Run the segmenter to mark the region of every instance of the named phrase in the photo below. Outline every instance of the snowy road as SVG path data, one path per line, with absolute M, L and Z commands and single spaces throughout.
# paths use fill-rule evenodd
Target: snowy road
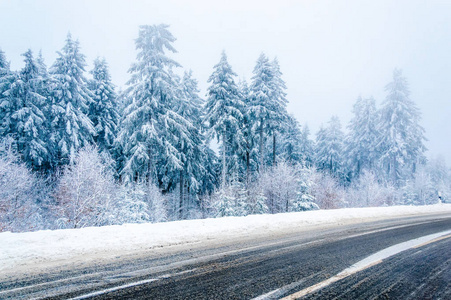
M 325 226 L 264 236 L 225 240 L 212 243 L 194 243 L 190 245 L 156 248 L 127 255 L 119 255 L 116 259 L 93 263 L 74 262 L 70 265 L 57 265 L 42 272 L 29 275 L 23 272 L 0 277 L 0 299 L 52 298 L 57 299 L 85 298 L 108 299 L 116 298 L 127 299 L 224 299 L 281 298 L 312 286 L 329 278 L 372 254 L 391 246 L 421 237 L 451 229 L 451 217 L 449 213 L 436 213 L 419 216 L 391 218 L 370 222 Z M 436 284 L 435 293 L 441 289 L 449 290 L 449 285 L 438 283 L 440 279 L 450 274 L 450 239 L 446 238 L 396 255 L 377 265 L 332 284 L 324 289 L 313 293 L 310 297 L 324 298 L 320 293 L 341 293 L 340 298 L 360 298 L 350 291 L 358 291 L 357 287 L 365 288 L 360 292 L 371 291 L 371 295 L 385 292 L 394 283 L 398 283 L 409 274 L 409 282 L 422 282 Z M 424 295 L 407 286 L 400 288 L 394 286 L 393 291 L 399 295 Z M 422 263 L 411 273 L 413 263 L 420 258 Z M 363 275 L 376 268 L 374 276 Z

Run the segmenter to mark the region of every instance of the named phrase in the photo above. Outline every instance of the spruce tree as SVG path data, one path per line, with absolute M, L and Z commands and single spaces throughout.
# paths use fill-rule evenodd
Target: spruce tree
M 26 163 L 34 169 L 40 169 L 48 161 L 49 157 L 46 140 L 47 136 L 46 125 L 46 118 L 42 109 L 45 104 L 46 99 L 41 93 L 43 85 L 43 79 L 40 74 L 39 67 L 36 61 L 33 57 L 32 51 L 29 50 L 23 54 L 25 63 L 24 67 L 21 71 L 15 85 L 15 89 L 14 93 L 17 105 L 11 115 L 12 121 L 11 133 L 15 139 L 17 144 L 17 149 Z
M 319 169 L 328 171 L 334 176 L 338 178 L 343 178 L 344 173 L 343 162 L 343 148 L 344 134 L 341 130 L 341 126 L 339 118 L 335 116 L 328 122 L 328 126 L 319 130 L 316 141 L 316 164 Z
M 302 150 L 302 134 L 300 126 L 298 122 L 293 115 L 289 115 L 287 119 L 280 142 L 281 146 L 281 155 L 284 160 L 293 164 L 301 162 L 304 154 Z
M 272 164 L 274 165 L 276 162 L 276 135 L 282 131 L 287 120 L 288 114 L 286 110 L 286 106 L 288 102 L 286 98 L 286 86 L 284 81 L 282 78 L 282 74 L 278 60 L 275 58 L 272 63 L 273 77 L 274 86 L 273 97 L 273 117 L 268 121 L 270 126 L 270 130 L 273 136 L 272 148 Z
M 140 26 L 139 36 L 136 40 L 136 47 L 138 51 L 137 60 L 130 68 L 131 78 L 128 82 L 128 87 L 125 92 L 130 102 L 124 111 L 125 116 L 122 122 L 120 131 L 118 135 L 118 141 L 125 156 L 125 162 L 122 173 L 127 180 L 136 180 L 140 178 L 148 182 L 158 184 L 161 189 L 169 190 L 174 187 L 176 175 L 184 166 L 184 157 L 180 147 L 191 143 L 189 131 L 192 130 L 192 124 L 175 111 L 175 107 L 178 103 L 178 83 L 171 75 L 171 68 L 179 67 L 178 63 L 166 55 L 165 51 L 176 52 L 172 44 L 175 39 L 168 29 L 167 25 Z
M 109 72 L 108 65 L 105 59 L 97 58 L 94 62 L 94 68 L 91 70 L 92 78 L 89 83 L 89 88 L 92 93 L 93 99 L 89 106 L 89 111 L 88 115 L 96 130 L 95 142 L 101 151 L 106 151 L 111 152 L 116 134 L 119 117 L 117 110 L 117 96 L 114 89 Z
M 50 71 L 53 82 L 53 86 L 51 92 L 50 131 L 50 139 L 55 157 L 52 165 L 66 164 L 73 160 L 78 149 L 93 142 L 93 137 L 96 133 L 93 125 L 87 114 L 92 101 L 91 93 L 87 87 L 87 81 L 84 75 L 86 63 L 85 62 L 85 57 L 80 51 L 79 42 L 72 40 L 71 34 L 68 34 L 65 45 L 61 52 L 57 52 L 58 56 Z
M 282 79 L 279 65 L 276 59 L 271 64 L 267 57 L 262 53 L 258 59 L 254 68 L 251 86 L 252 100 L 250 110 L 254 120 L 254 130 L 259 132 L 259 148 L 260 164 L 259 168 L 261 172 L 264 167 L 264 162 L 265 158 L 264 147 L 266 139 L 265 135 L 273 135 L 273 151 L 272 163 L 275 164 L 276 159 L 275 155 L 276 151 L 276 133 L 279 131 L 287 116 L 286 110 L 285 85 Z
M 9 133 L 11 128 L 11 113 L 15 110 L 13 106 L 14 101 L 13 96 L 11 90 L 12 86 L 17 79 L 18 75 L 10 70 L 10 65 L 6 58 L 4 53 L 0 48 L 0 136 L 3 137 Z
M 227 181 L 226 175 L 228 170 L 228 160 L 229 147 L 236 148 L 242 148 L 244 144 L 241 126 L 243 120 L 243 116 L 242 112 L 244 104 L 240 98 L 239 90 L 234 78 L 236 76 L 228 62 L 225 52 L 223 52 L 219 63 L 214 66 L 214 70 L 208 81 L 210 85 L 208 88 L 206 106 L 205 105 L 206 113 L 205 119 L 210 131 L 210 135 L 217 137 L 217 139 L 222 141 L 222 186 L 226 185 Z
M 347 162 L 352 178 L 357 178 L 364 169 L 369 171 L 375 168 L 377 156 L 376 149 L 376 144 L 378 137 L 377 127 L 378 117 L 374 98 L 365 98 L 359 97 L 353 107 L 354 116 L 348 125 L 349 133 L 346 140 L 346 150 Z
M 415 171 L 416 165 L 424 160 L 424 153 L 427 149 L 424 145 L 425 140 L 423 127 L 419 124 L 421 117 L 420 111 L 410 97 L 407 80 L 402 74 L 401 70 L 395 69 L 393 73 L 393 81 L 386 86 L 387 96 L 380 112 L 380 123 L 378 129 L 380 133 L 380 139 L 378 142 L 378 148 L 381 158 L 381 162 L 386 171 L 387 177 L 395 186 L 399 184 L 401 179 L 405 178 L 404 171 L 410 174 Z
M 264 150 L 265 138 L 264 133 L 269 127 L 267 121 L 272 119 L 271 116 L 273 113 L 271 105 L 271 100 L 274 88 L 273 75 L 273 69 L 267 57 L 262 53 L 258 59 L 254 68 L 253 73 L 252 82 L 250 87 L 252 95 L 252 103 L 250 108 L 250 112 L 254 120 L 253 130 L 258 131 L 259 137 L 259 171 L 262 172 L 264 167 L 264 161 L 265 157 Z

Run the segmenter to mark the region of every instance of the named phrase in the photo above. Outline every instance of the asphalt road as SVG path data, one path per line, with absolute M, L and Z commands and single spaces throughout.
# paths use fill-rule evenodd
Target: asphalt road
M 198 247 L 173 253 L 156 252 L 152 250 L 140 256 L 122 257 L 111 263 L 61 269 L 48 273 L 10 278 L 0 282 L 0 299 L 27 299 L 31 298 L 62 299 L 84 298 L 95 299 L 252 299 L 258 297 L 262 299 L 279 299 L 327 279 L 353 264 L 376 252 L 396 244 L 423 236 L 451 229 L 451 216 L 435 215 L 383 221 L 318 229 L 306 232 L 302 231 L 265 239 L 250 240 L 209 248 Z M 405 251 L 371 268 L 355 274 L 307 296 L 310 299 L 367 299 L 371 298 L 392 299 L 450 299 L 451 265 L 451 239 L 444 239 L 412 250 Z

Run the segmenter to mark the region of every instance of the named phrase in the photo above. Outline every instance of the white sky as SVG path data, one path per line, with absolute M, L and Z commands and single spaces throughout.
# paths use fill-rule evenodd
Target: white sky
M 340 117 L 344 127 L 351 117 L 352 106 L 358 96 L 374 96 L 379 104 L 385 97 L 384 87 L 391 79 L 393 68 L 402 68 L 410 84 L 411 96 L 423 113 L 422 124 L 425 128 L 431 155 L 443 154 L 451 163 L 451 54 L 451 1 L 425 0 L 386 1 L 362 0 L 351 1 L 325 0 L 292 1 L 284 0 L 236 1 L 192 0 L 188 1 L 164 0 L 147 1 L 91 0 L 76 1 L 46 0 L 0 0 L 0 47 L 11 62 L 13 69 L 20 69 L 23 65 L 21 54 L 30 48 L 36 52 L 42 49 L 48 67 L 52 64 L 69 31 L 80 41 L 82 52 L 86 55 L 89 69 L 96 56 L 104 56 L 109 63 L 115 85 L 123 86 L 129 77 L 127 70 L 135 58 L 134 39 L 138 36 L 138 25 L 166 23 L 177 40 L 174 45 L 179 52 L 172 57 L 187 69 L 192 69 L 204 96 L 208 79 L 213 67 L 219 60 L 221 51 L 225 50 L 235 73 L 249 80 L 256 60 L 263 50 L 271 59 L 277 55 L 288 89 L 289 111 L 295 115 L 301 124 L 308 123 L 313 133 L 334 114 Z

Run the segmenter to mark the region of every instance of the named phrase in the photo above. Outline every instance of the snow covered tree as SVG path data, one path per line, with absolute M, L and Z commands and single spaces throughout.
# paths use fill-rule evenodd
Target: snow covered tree
M 354 180 L 348 190 L 346 199 L 350 207 L 361 207 L 382 206 L 387 204 L 386 192 L 384 186 L 378 182 L 376 175 L 373 171 L 366 169 L 362 169 L 361 174 L 355 181 Z
M 430 175 L 430 179 L 433 187 L 435 191 L 435 195 L 438 203 L 439 200 L 443 202 L 450 202 L 451 198 L 451 169 L 449 169 L 443 156 L 437 156 L 439 157 L 430 158 L 427 163 L 426 166 L 427 171 Z
M 116 223 L 120 225 L 127 223 L 141 223 L 150 222 L 149 207 L 145 200 L 145 193 L 142 184 L 133 182 L 124 182 L 118 187 L 117 200 L 114 210 Z
M 206 151 L 205 139 L 203 134 L 204 128 L 202 122 L 203 117 L 202 110 L 203 101 L 198 94 L 197 80 L 193 78 L 191 71 L 185 72 L 182 79 L 179 83 L 179 89 L 176 99 L 177 103 L 174 107 L 175 111 L 192 125 L 187 132 L 189 143 L 178 144 L 178 148 L 182 155 L 183 168 L 179 172 L 179 218 L 184 218 L 187 214 L 188 207 L 194 208 L 198 203 L 197 195 L 201 188 L 201 183 L 203 179 L 210 176 L 211 167 L 205 164 L 210 161 L 204 157 L 207 155 Z
M 316 165 L 320 170 L 324 170 L 330 172 L 334 176 L 338 178 L 343 178 L 344 174 L 343 167 L 343 148 L 344 134 L 341 130 L 341 125 L 338 117 L 334 116 L 328 123 L 328 127 L 320 129 L 317 135 L 316 148 Z
M 278 60 L 275 58 L 271 64 L 273 75 L 272 82 L 273 80 L 273 87 L 272 104 L 273 114 L 271 119 L 267 120 L 269 124 L 269 129 L 272 134 L 272 165 L 275 165 L 276 161 L 276 137 L 277 133 L 282 131 L 287 118 L 288 118 L 288 114 L 286 110 L 286 106 L 288 102 L 286 98 L 286 86 L 284 81 L 282 78 L 282 74 Z
M 405 193 L 404 196 L 404 204 L 419 205 L 436 204 L 438 201 L 437 193 L 434 187 L 431 179 L 431 175 L 427 170 L 426 166 L 422 165 L 418 167 L 412 179 L 408 180 L 404 189 Z
M 338 179 L 332 176 L 328 173 L 322 172 L 317 172 L 315 177 L 313 179 L 312 194 L 315 198 L 315 203 L 322 209 L 333 209 L 340 208 L 345 206 L 344 189 L 340 185 Z
M 41 169 L 44 163 L 48 162 L 49 156 L 46 139 L 47 137 L 46 118 L 42 109 L 45 104 L 46 98 L 40 94 L 43 87 L 43 79 L 40 74 L 39 66 L 33 57 L 32 51 L 30 50 L 23 54 L 25 58 L 25 66 L 18 75 L 10 90 L 10 100 L 12 104 L 10 113 L 11 122 L 8 134 L 14 137 L 16 144 L 17 150 L 28 165 L 34 169 Z
M 209 135 L 213 136 L 222 141 L 222 186 L 228 185 L 227 175 L 229 167 L 227 154 L 232 150 L 239 149 L 243 149 L 245 143 L 241 127 L 243 120 L 243 108 L 244 104 L 240 98 L 239 90 L 234 78 L 236 76 L 228 62 L 225 52 L 223 52 L 219 63 L 214 66 L 214 70 L 208 80 L 210 84 L 208 88 L 206 105 L 205 106 L 206 113 L 205 120 L 209 129 Z
M 184 155 L 181 147 L 194 143 L 190 138 L 190 131 L 194 129 L 192 124 L 175 111 L 175 106 L 179 103 L 177 99 L 179 85 L 172 75 L 171 69 L 180 66 L 177 62 L 165 55 L 165 51 L 177 52 L 171 44 L 176 40 L 168 30 L 168 25 L 140 26 L 139 36 L 135 43 L 138 51 L 137 60 L 130 68 L 131 78 L 128 83 L 127 96 L 130 100 L 130 104 L 125 109 L 120 131 L 118 135 L 118 141 L 126 158 L 122 173 L 127 180 L 137 180 L 144 177 L 147 182 L 152 182 L 156 184 L 163 190 L 170 190 L 174 187 L 176 175 L 184 166 Z
M 89 81 L 89 88 L 92 93 L 92 101 L 89 106 L 89 111 L 88 116 L 91 120 L 96 130 L 96 135 L 94 138 L 96 145 L 103 151 L 109 151 L 113 147 L 119 116 L 117 110 L 117 104 L 116 100 L 117 96 L 114 90 L 114 86 L 111 81 L 111 77 L 109 73 L 108 65 L 105 59 L 97 58 L 94 62 L 94 67 L 91 72 L 93 79 Z
M 308 168 L 309 167 L 313 166 L 315 153 L 314 155 L 314 151 L 315 147 L 314 141 L 310 138 L 310 130 L 307 124 L 305 124 L 301 129 L 300 150 L 301 154 L 301 159 L 305 164 Z
M 303 133 L 301 132 L 301 128 L 298 122 L 293 115 L 289 115 L 282 133 L 280 141 L 281 146 L 280 148 L 280 152 L 283 159 L 293 164 L 303 161 L 306 154 L 304 151 L 305 149 L 302 148 L 303 144 Z
M 380 112 L 380 124 L 378 129 L 380 133 L 380 139 L 378 142 L 378 150 L 381 156 L 381 161 L 386 171 L 386 175 L 395 186 L 399 185 L 401 179 L 405 178 L 402 173 L 405 169 L 409 173 L 415 172 L 416 165 L 424 160 L 424 153 L 426 150 L 425 143 L 424 130 L 419 123 L 421 117 L 419 109 L 411 99 L 407 81 L 403 76 L 401 70 L 395 69 L 393 75 L 393 81 L 386 86 L 387 96 Z
M 258 159 L 258 155 L 255 144 L 256 140 L 254 136 L 253 127 L 253 117 L 250 110 L 251 101 L 251 96 L 249 87 L 245 79 L 241 79 L 239 83 L 240 98 L 242 99 L 244 105 L 243 108 L 243 119 L 242 130 L 244 142 L 244 146 L 238 154 L 242 161 L 240 165 L 242 165 L 241 176 L 241 180 L 245 182 L 246 188 L 250 188 L 251 174 L 252 172 L 257 170 Z
M 347 162 L 352 178 L 358 177 L 363 170 L 373 170 L 376 166 L 377 161 L 376 145 L 378 137 L 378 117 L 374 98 L 365 98 L 359 97 L 353 107 L 354 116 L 349 125 L 348 124 L 349 133 L 346 140 L 346 150 Z
M 17 109 L 17 96 L 13 92 L 15 89 L 15 83 L 18 79 L 18 74 L 10 70 L 10 65 L 5 56 L 4 52 L 0 48 L 0 136 L 4 137 L 11 132 L 11 129 L 13 121 L 11 118 L 12 113 Z
M 319 209 L 319 206 L 315 203 L 316 199 L 313 193 L 316 175 L 316 170 L 312 167 L 307 167 L 304 163 L 300 163 L 297 167 L 297 174 L 296 179 L 297 183 L 296 196 L 290 203 L 290 210 L 296 212 L 300 211 L 315 210 Z
M 273 163 L 275 163 L 276 134 L 286 117 L 286 110 L 285 87 L 281 75 L 280 69 L 277 60 L 271 64 L 267 57 L 262 53 L 258 59 L 254 68 L 253 73 L 252 82 L 250 87 L 251 93 L 251 99 L 250 114 L 253 118 L 254 122 L 254 131 L 259 131 L 259 140 L 260 172 L 264 167 L 265 154 L 264 147 L 266 139 L 265 131 L 267 135 L 273 134 Z
M 99 154 L 98 149 L 92 146 L 86 146 L 77 152 L 75 157 L 71 159 L 71 163 L 65 167 L 56 190 L 55 195 L 56 203 L 55 208 L 58 218 L 57 223 L 60 228 L 79 228 L 89 226 L 96 226 L 109 225 L 115 223 L 114 211 L 116 195 L 115 194 L 116 189 L 113 178 L 111 169 L 104 162 Z
M 93 137 L 96 133 L 93 125 L 87 114 L 92 101 L 91 93 L 87 87 L 87 80 L 84 75 L 86 63 L 85 62 L 85 57 L 80 51 L 79 41 L 73 41 L 71 35 L 68 34 L 65 45 L 61 52 L 57 52 L 58 56 L 50 71 L 53 81 L 53 85 L 51 93 L 52 103 L 49 115 L 50 119 L 50 141 L 55 158 L 53 164 L 55 165 L 68 163 L 74 157 L 78 149 L 93 142 Z
M 40 229 L 41 217 L 40 210 L 37 204 L 38 194 L 40 193 L 39 186 L 39 180 L 24 163 L 20 162 L 18 155 L 12 148 L 14 142 L 10 137 L 1 141 L 0 148 L 0 232 L 5 231 L 11 231 L 16 232 Z

